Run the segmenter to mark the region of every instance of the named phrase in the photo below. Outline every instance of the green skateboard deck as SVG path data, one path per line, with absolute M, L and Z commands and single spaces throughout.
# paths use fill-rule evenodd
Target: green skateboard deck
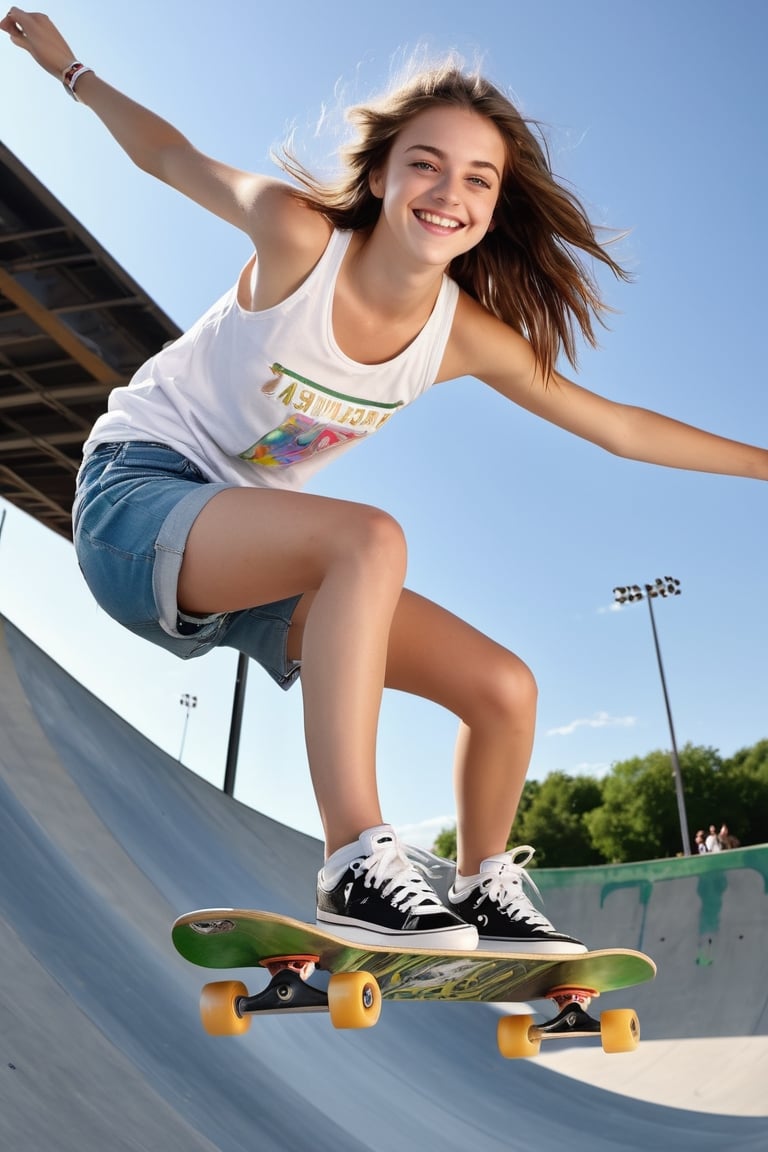
M 607 1050 L 625 1050 L 636 1045 L 640 1030 L 635 1013 L 604 1013 L 600 1023 L 585 1012 L 593 996 L 650 981 L 657 971 L 651 958 L 632 950 L 605 950 L 567 955 L 513 954 L 507 952 L 400 949 L 351 943 L 301 921 L 263 911 L 223 909 L 190 912 L 176 920 L 171 933 L 177 952 L 193 964 L 214 969 L 264 967 L 273 977 L 267 990 L 252 997 L 238 980 L 206 985 L 200 1007 L 205 1028 L 215 1034 L 245 1031 L 254 1012 L 328 1010 L 336 1027 L 368 1027 L 377 1020 L 382 1000 L 423 1000 L 525 1003 L 550 998 L 560 1010 L 557 1018 L 543 1025 L 534 1025 L 531 1015 L 514 1015 L 500 1022 L 499 1045 L 502 1031 L 516 1034 L 512 1048 L 525 1048 L 504 1055 L 532 1055 L 544 1036 L 601 1034 L 606 1048 L 606 1032 L 622 1033 L 609 1038 Z M 308 983 L 315 968 L 331 973 L 326 991 Z M 522 1025 L 513 1022 L 526 1020 L 527 1040 L 523 1040 Z

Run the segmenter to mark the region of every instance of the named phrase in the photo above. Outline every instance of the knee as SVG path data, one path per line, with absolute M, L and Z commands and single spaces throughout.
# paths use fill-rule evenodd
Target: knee
M 538 688 L 534 675 L 524 662 L 508 650 L 499 649 L 494 658 L 487 662 L 480 677 L 476 682 L 476 708 L 486 721 L 514 728 L 532 728 L 535 722 L 538 694 Z
M 391 515 L 376 507 L 367 505 L 358 505 L 353 518 L 351 541 L 351 546 L 354 557 L 370 565 L 378 572 L 385 570 L 394 574 L 402 581 L 405 577 L 407 558 L 407 545 L 402 527 Z
M 407 559 L 407 546 L 402 528 L 391 515 L 373 506 L 350 502 L 334 502 L 331 515 L 323 519 L 319 517 L 307 533 L 305 544 L 313 578 L 317 580 L 317 588 L 329 578 L 340 579 L 369 589 L 373 595 L 386 589 L 401 588 L 405 578 Z

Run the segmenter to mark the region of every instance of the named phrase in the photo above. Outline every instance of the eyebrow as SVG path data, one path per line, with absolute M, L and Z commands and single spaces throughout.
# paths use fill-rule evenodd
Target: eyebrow
M 431 154 L 443 161 L 446 157 L 445 152 L 431 145 L 417 144 L 408 147 L 405 151 L 407 153 L 414 150 L 420 150 Z M 496 166 L 491 161 L 476 160 L 470 162 L 470 167 L 485 169 L 491 169 L 501 182 L 501 176 Z

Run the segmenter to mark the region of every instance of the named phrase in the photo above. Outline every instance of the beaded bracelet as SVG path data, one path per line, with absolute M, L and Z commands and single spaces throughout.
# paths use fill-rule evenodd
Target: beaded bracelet
M 92 68 L 78 61 L 74 61 L 62 72 L 62 81 L 66 89 L 75 100 L 78 100 L 75 90 L 76 83 L 82 75 L 89 72 L 93 72 Z

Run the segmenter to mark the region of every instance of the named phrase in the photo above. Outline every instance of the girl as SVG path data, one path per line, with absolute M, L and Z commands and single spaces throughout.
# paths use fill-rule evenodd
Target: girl
M 619 456 L 688 469 L 768 479 L 768 452 L 706 433 L 653 412 L 608 401 L 564 378 L 554 368 L 560 350 L 574 363 L 576 331 L 590 341 L 604 305 L 580 260 L 583 254 L 625 275 L 600 245 L 580 203 L 554 180 L 540 144 L 509 100 L 489 82 L 448 65 L 421 73 L 378 103 L 350 111 L 359 138 L 343 152 L 339 181 L 323 184 L 286 153 L 280 162 L 292 183 L 231 168 L 200 153 L 173 127 L 114 89 L 81 62 L 46 16 L 11 8 L 0 27 L 101 120 L 135 163 L 249 235 L 255 251 L 233 286 L 187 333 L 140 368 L 128 387 L 117 388 L 85 444 L 73 515 L 75 545 L 84 576 L 102 607 L 131 630 L 185 658 L 224 644 L 249 653 L 286 689 L 301 674 L 308 759 L 326 840 L 326 858 L 317 886 L 317 920 L 352 940 L 427 946 L 569 952 L 585 946 L 559 931 L 533 906 L 522 885 L 532 849 L 505 851 L 531 753 L 537 695 L 532 674 L 520 658 L 404 585 L 407 549 L 399 525 L 379 509 L 300 492 L 312 473 L 376 431 L 432 384 L 472 374 L 509 400 Z M 420 695 L 454 712 L 460 720 L 455 762 L 458 855 L 456 879 L 444 904 L 413 864 L 380 811 L 374 762 L 378 714 L 384 686 Z

